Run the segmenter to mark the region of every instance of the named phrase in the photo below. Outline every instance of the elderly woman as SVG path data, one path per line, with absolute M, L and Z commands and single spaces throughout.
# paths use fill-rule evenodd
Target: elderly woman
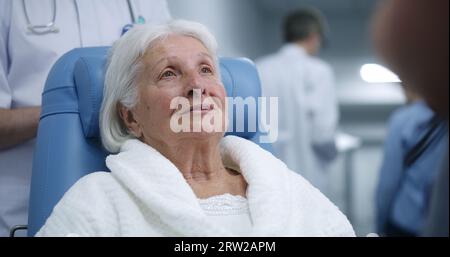
M 101 136 L 104 147 L 114 154 L 107 156 L 106 163 L 111 172 L 95 172 L 80 179 L 64 196 L 37 235 L 42 236 L 62 236 L 72 234 L 83 236 L 318 236 L 355 236 L 352 227 L 344 215 L 323 195 L 300 176 L 290 170 L 279 160 L 252 142 L 233 136 L 223 137 L 226 125 L 225 90 L 221 82 L 216 51 L 217 45 L 214 38 L 202 24 L 184 21 L 173 21 L 168 24 L 136 27 L 125 34 L 112 48 L 106 76 L 100 122 Z M 188 115 L 190 128 L 197 126 L 195 116 L 204 117 L 212 113 L 221 115 L 222 119 L 214 121 L 222 126 L 220 130 L 206 131 L 205 126 L 198 132 L 174 132 L 171 120 L 183 114 Z M 179 106 L 178 98 L 187 99 L 190 106 L 183 112 L 172 106 Z M 212 100 L 207 104 L 193 105 L 195 96 Z

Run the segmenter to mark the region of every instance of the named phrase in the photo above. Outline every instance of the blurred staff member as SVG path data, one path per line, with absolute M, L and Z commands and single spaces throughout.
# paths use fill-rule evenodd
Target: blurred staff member
M 59 0 L 37 1 L 21 0 L 23 1 L 0 0 L 0 236 L 7 236 L 12 225 L 27 224 L 28 199 L 34 142 L 38 124 L 40 111 L 41 95 L 46 77 L 52 65 L 62 54 L 76 47 L 82 47 L 110 45 L 135 23 L 143 23 L 162 22 L 168 20 L 170 16 L 165 0 L 81 0 L 65 1 Z
M 407 88 L 404 89 L 410 101 L 408 105 L 397 110 L 390 118 L 388 135 L 385 142 L 384 159 L 380 174 L 376 197 L 377 221 L 377 232 L 384 236 L 419 236 L 423 230 L 426 221 L 430 199 L 431 188 L 438 172 L 439 164 L 446 146 L 445 139 L 448 128 L 446 122 L 435 114 L 426 103 Z
M 324 38 L 325 20 L 317 10 L 311 9 L 300 9 L 287 16 L 284 22 L 284 39 L 286 43 L 278 52 L 258 60 L 257 64 L 260 74 L 264 96 L 271 97 L 279 97 L 279 134 L 278 141 L 273 144 L 276 154 L 293 170 L 301 174 L 322 191 L 327 191 L 328 181 L 326 172 L 330 163 L 336 156 L 336 149 L 334 141 L 338 119 L 338 109 L 335 91 L 334 75 L 330 66 L 315 56 L 320 49 Z
M 448 123 L 449 113 L 449 15 L 449 0 L 426 1 L 418 0 L 390 0 L 383 1 L 375 17 L 374 30 L 375 44 L 379 52 L 391 69 L 398 74 L 404 84 L 410 86 L 422 96 L 430 107 L 443 119 Z M 447 149 L 442 152 L 444 160 L 439 163 L 438 173 L 433 185 L 427 220 L 420 234 L 434 236 L 449 236 L 449 198 L 448 139 L 443 139 Z

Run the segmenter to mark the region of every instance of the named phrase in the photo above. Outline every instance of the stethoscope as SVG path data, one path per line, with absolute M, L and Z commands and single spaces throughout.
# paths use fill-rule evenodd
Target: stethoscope
M 22 0 L 22 4 L 24 13 L 26 19 L 27 27 L 28 32 L 37 35 L 43 35 L 51 33 L 59 33 L 59 28 L 55 26 L 56 15 L 56 0 L 52 0 L 52 10 L 53 12 L 51 21 L 49 23 L 41 25 L 33 25 L 29 17 L 27 8 L 25 0 Z M 141 14 L 136 17 L 135 12 L 131 3 L 131 0 L 127 0 L 127 3 L 132 22 L 131 24 L 127 24 L 123 27 L 122 31 L 122 35 L 126 33 L 130 29 L 132 28 L 134 24 L 145 24 L 145 19 Z M 77 10 L 78 13 L 78 7 Z

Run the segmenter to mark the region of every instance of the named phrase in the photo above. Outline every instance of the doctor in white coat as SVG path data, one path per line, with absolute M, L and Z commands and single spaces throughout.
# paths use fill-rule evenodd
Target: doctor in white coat
M 12 226 L 20 224 L 27 224 L 27 218 L 29 190 L 34 142 L 40 113 L 41 95 L 47 75 L 53 64 L 60 56 L 73 48 L 110 45 L 117 39 L 134 23 L 145 23 L 162 22 L 170 19 L 169 11 L 165 0 L 50 0 L 43 1 L 20 0 L 0 0 L 0 236 L 7 236 Z
M 286 43 L 278 52 L 260 59 L 256 61 L 261 79 L 263 95 L 270 97 L 279 97 L 279 138 L 273 145 L 277 155 L 293 170 L 302 175 L 323 192 L 327 194 L 329 190 L 327 170 L 332 161 L 336 156 L 336 149 L 334 140 L 338 121 L 338 110 L 336 97 L 333 71 L 328 64 L 314 56 L 320 49 L 323 37 L 325 26 L 324 20 L 318 11 L 311 9 L 300 9 L 287 16 L 284 23 L 284 35 Z

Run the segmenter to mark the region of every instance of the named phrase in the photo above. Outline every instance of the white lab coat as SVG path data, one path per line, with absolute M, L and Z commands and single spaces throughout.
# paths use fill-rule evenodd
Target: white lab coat
M 276 53 L 256 61 L 262 84 L 262 95 L 270 97 L 279 97 L 279 138 L 273 145 L 276 155 L 286 163 L 289 168 L 299 173 L 326 194 L 328 190 L 327 171 L 336 151 L 334 140 L 338 119 L 338 109 L 335 91 L 334 76 L 330 66 L 316 57 L 308 55 L 302 47 L 294 44 L 287 44 Z
M 29 34 L 26 21 L 22 1 L 0 0 L 0 108 L 11 109 L 32 106 L 39 106 L 41 102 L 41 95 L 47 75 L 55 61 L 63 54 L 74 48 L 80 47 L 101 46 L 110 45 L 121 36 L 123 26 L 132 23 L 131 16 L 126 0 L 56 0 L 56 18 L 55 23 L 60 32 L 41 35 Z M 21 224 L 27 224 L 28 197 L 34 144 L 34 139 L 7 150 L 0 151 L 0 236 L 6 236 L 10 226 Z M 162 22 L 170 19 L 169 11 L 165 0 L 133 0 L 131 3 L 136 16 L 142 15 L 147 23 Z M 26 5 L 30 22 L 34 25 L 46 24 L 52 21 L 52 1 L 34 1 L 26 0 Z

